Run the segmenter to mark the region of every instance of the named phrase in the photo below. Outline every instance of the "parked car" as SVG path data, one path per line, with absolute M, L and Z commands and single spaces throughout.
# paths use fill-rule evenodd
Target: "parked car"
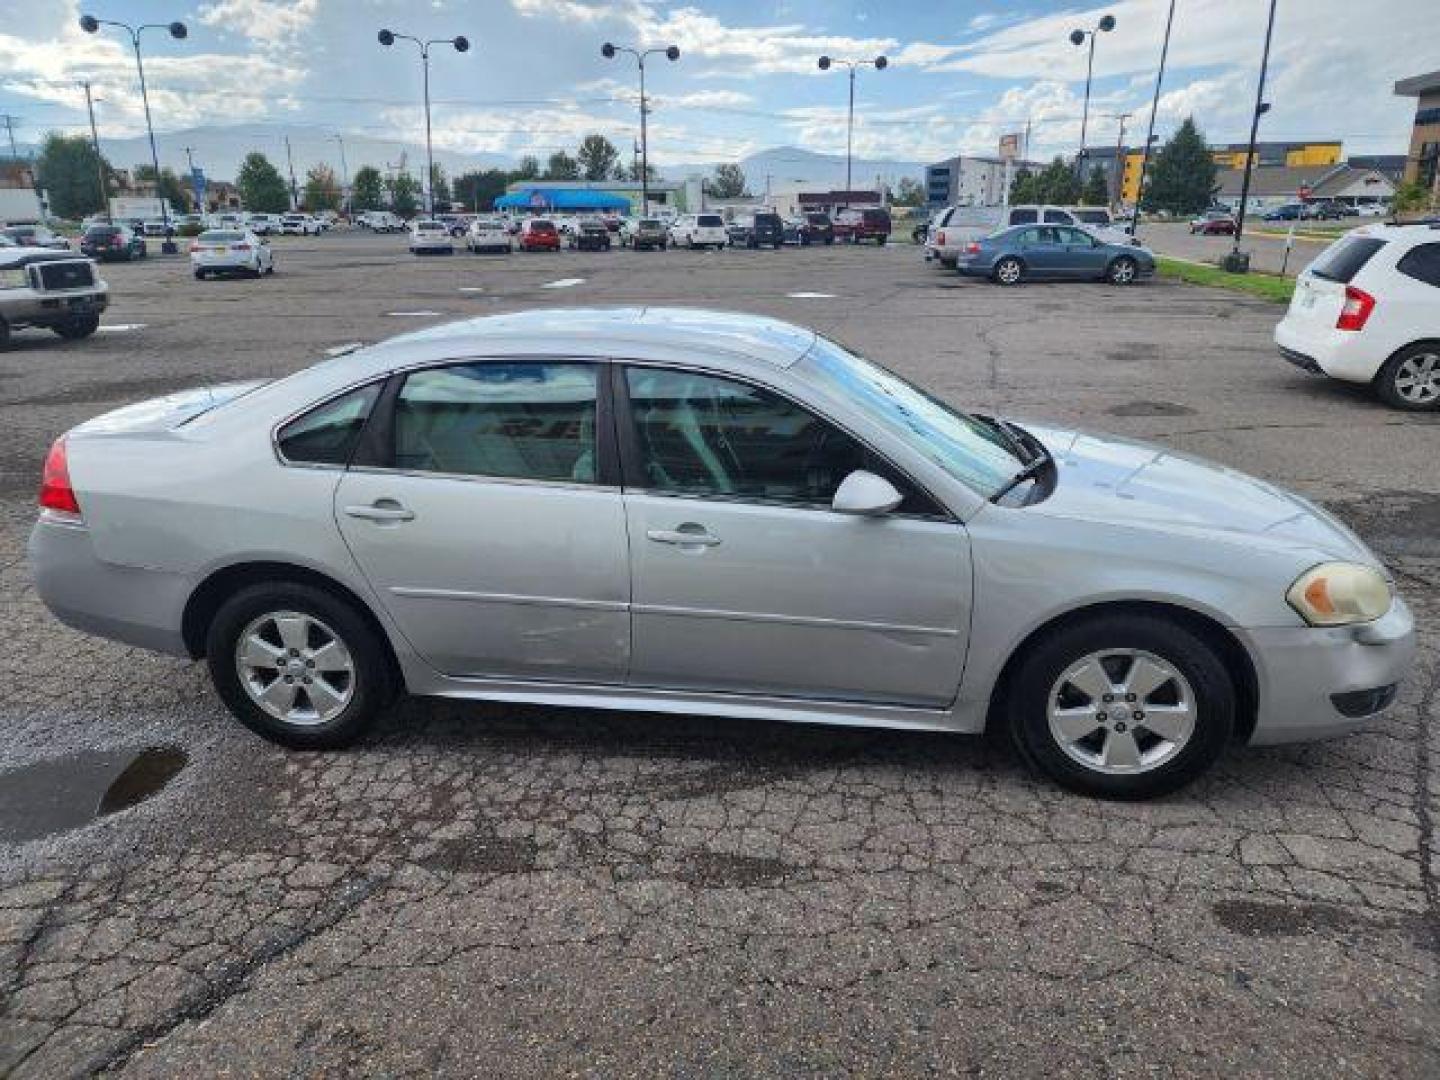
M 246 220 L 246 228 L 257 235 L 262 236 L 273 235 L 279 231 L 281 220 L 281 216 L 277 214 L 261 213 L 251 213 Z
M 671 245 L 689 248 L 713 248 L 718 250 L 727 246 L 729 239 L 723 218 L 717 214 L 686 214 L 676 218 L 669 228 L 669 239 Z
M 448 228 L 444 223 L 434 219 L 418 219 L 411 223 L 408 246 L 411 253 L 416 255 L 428 253 L 453 254 L 454 250 L 453 239 Z
M 156 219 L 143 221 L 140 226 L 141 234 L 147 238 L 167 239 L 175 235 L 176 225 L 173 219 L 168 222 L 161 220 Z
M 560 233 L 553 220 L 542 218 L 527 218 L 521 223 L 517 242 L 521 251 L 560 251 Z
M 406 228 L 404 220 L 389 211 L 366 211 L 358 215 L 355 220 L 358 226 L 380 233 L 390 233 L 402 231 Z
M 887 242 L 892 230 L 892 221 L 888 211 L 881 209 L 865 209 L 861 210 L 841 210 L 834 220 L 834 235 L 837 240 L 854 244 L 865 242 L 873 242 L 881 246 Z
M 279 224 L 278 231 L 281 235 L 318 235 L 322 230 L 321 224 L 317 219 L 305 214 L 288 214 L 281 217 Z
M 12 240 L 17 246 L 41 248 L 64 251 L 70 251 L 70 242 L 42 225 L 13 225 L 0 229 L 0 234 Z
M 1369 384 L 1388 405 L 1409 411 L 1440 410 L 1440 226 L 1375 224 L 1358 227 L 1331 245 L 1298 276 L 1292 302 L 1274 334 L 1281 356 L 1305 370 L 1347 381 Z
M 945 208 L 934 217 L 925 245 L 926 261 L 937 261 L 944 267 L 954 267 L 958 253 L 970 243 L 1013 226 L 1033 224 L 1047 224 L 1080 226 L 1105 243 L 1138 245 L 1138 240 L 1127 231 L 1116 227 L 1083 222 L 1077 215 L 1080 211 L 1093 211 L 1099 208 L 1066 207 L 1046 204 L 1017 204 L 1009 206 L 953 206 Z
M 668 231 L 663 221 L 657 218 L 643 218 L 636 221 L 628 238 L 628 242 L 636 251 L 657 248 L 663 251 L 668 245 Z
M 1292 221 L 1301 220 L 1305 215 L 1305 208 L 1303 203 L 1288 203 L 1275 207 L 1261 215 L 1263 221 L 1271 222 L 1278 221 Z
M 145 239 L 126 226 L 118 225 L 91 225 L 82 235 L 79 246 L 82 254 L 101 261 L 130 261 L 137 258 L 145 258 L 148 253 Z
M 1207 771 L 1239 736 L 1254 746 L 1329 737 L 1359 728 L 1392 702 L 1415 657 L 1415 622 L 1376 554 L 1326 512 L 1274 486 L 1159 446 L 961 412 L 810 330 L 745 314 L 651 308 L 522 312 L 429 328 L 268 383 L 211 387 L 129 407 L 69 430 L 48 452 L 29 552 L 36 594 L 65 623 L 130 645 L 205 660 L 221 700 L 250 729 L 285 746 L 318 750 L 354 743 L 386 712 L 395 693 L 971 733 L 1002 725 L 1030 764 L 1072 790 L 1129 799 L 1168 793 Z
M 766 211 L 742 213 L 736 216 L 726 228 L 728 246 L 740 246 L 753 249 L 768 246 L 778 250 L 784 242 L 784 225 L 778 214 Z
M 490 252 L 510 253 L 512 247 L 511 237 L 505 222 L 501 219 L 490 217 L 477 217 L 470 222 L 466 236 L 466 247 L 471 253 Z
M 799 215 L 782 218 L 783 227 L 782 236 L 784 244 L 799 246 L 803 244 L 803 234 L 806 224 L 805 219 Z
M 1206 212 L 1190 222 L 1189 230 L 1191 234 L 1208 235 L 1233 235 L 1236 230 L 1236 224 L 1234 216 L 1227 210 L 1214 210 Z
M 1357 216 L 1368 217 L 1375 217 L 1384 216 L 1390 213 L 1390 205 L 1384 202 L 1370 202 L 1366 203 L 1358 203 L 1355 207 Z
M 202 280 L 211 275 L 243 273 L 256 277 L 274 273 L 274 254 L 269 243 L 252 232 L 237 230 L 211 230 L 202 233 L 192 241 L 189 248 L 190 259 L 195 278 Z
M 612 246 L 611 233 L 602 220 L 595 218 L 586 218 L 579 221 L 574 231 L 570 234 L 568 242 L 570 248 L 577 250 L 598 250 L 609 251 Z
M 1305 218 L 1315 220 L 1339 220 L 1349 216 L 1354 216 L 1353 208 L 1343 203 L 1333 200 L 1318 200 L 1306 204 Z
M 805 224 L 800 233 L 802 244 L 823 244 L 830 245 L 834 243 L 835 235 L 834 225 L 829 215 L 822 212 L 808 212 L 803 215 Z
M 0 349 L 7 345 L 13 331 L 29 327 L 49 329 L 61 337 L 72 340 L 88 337 L 99 328 L 100 315 L 109 305 L 108 284 L 98 276 L 96 263 L 88 258 L 52 250 L 15 245 L 0 248 Z
M 1012 227 L 978 241 L 972 241 L 958 254 L 956 270 L 963 275 L 987 277 L 1002 285 L 1015 285 L 1027 280 L 1040 279 L 1104 280 L 1116 285 L 1128 285 L 1155 272 L 1155 259 L 1147 249 L 1127 244 L 1108 244 L 1080 227 L 1034 225 Z

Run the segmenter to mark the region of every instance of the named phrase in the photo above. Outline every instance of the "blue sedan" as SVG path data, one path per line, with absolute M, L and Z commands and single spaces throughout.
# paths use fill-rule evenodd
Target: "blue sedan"
M 985 276 L 1003 285 L 1014 285 L 1028 279 L 1104 280 L 1117 285 L 1126 285 L 1155 272 L 1155 261 L 1151 251 L 1134 245 L 1108 243 L 1083 229 L 1058 225 L 1023 225 L 1006 229 L 965 246 L 958 254 L 956 268 L 961 275 Z

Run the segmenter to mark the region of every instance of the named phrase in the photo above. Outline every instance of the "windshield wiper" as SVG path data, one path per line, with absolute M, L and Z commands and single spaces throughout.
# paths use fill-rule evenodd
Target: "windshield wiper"
M 1036 441 L 1037 452 L 1015 474 L 990 497 L 990 502 L 997 503 L 1005 496 L 1025 482 L 1034 478 L 1052 463 L 1053 459 L 1046 449 Z
M 1034 459 L 1037 455 L 1030 447 L 1026 434 L 1013 424 L 1000 418 L 979 414 L 972 414 L 974 418 L 1003 436 L 1008 444 L 1007 448 L 1024 464 Z

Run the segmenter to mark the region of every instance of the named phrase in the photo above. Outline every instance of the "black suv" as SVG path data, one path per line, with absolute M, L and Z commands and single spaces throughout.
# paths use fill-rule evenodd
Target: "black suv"
M 727 227 L 727 234 L 731 245 L 752 248 L 767 246 L 779 249 L 784 242 L 784 224 L 779 215 L 772 212 L 759 212 L 738 218 Z
M 612 243 L 610 231 L 602 220 L 591 218 L 580 220 L 570 235 L 570 248 L 582 250 L 610 250 Z
M 800 243 L 805 244 L 811 244 L 822 243 L 828 245 L 833 245 L 835 238 L 834 226 L 828 214 L 817 212 L 809 212 L 804 214 L 805 223 L 800 232 Z
M 136 258 L 146 258 L 147 250 L 145 240 L 135 232 L 123 225 L 91 225 L 80 239 L 80 251 L 87 256 L 101 261 L 112 260 L 122 260 L 129 261 Z

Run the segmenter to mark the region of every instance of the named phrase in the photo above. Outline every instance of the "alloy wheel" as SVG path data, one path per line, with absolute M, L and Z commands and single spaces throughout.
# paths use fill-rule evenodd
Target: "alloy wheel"
M 1143 650 L 1113 649 L 1086 655 L 1063 672 L 1052 687 L 1048 700 L 1049 731 L 1057 746 L 1073 760 L 1091 770 L 1113 775 L 1146 773 L 1177 757 L 1195 732 L 1197 714 L 1196 695 L 1184 675 L 1169 661 Z
M 293 611 L 281 611 L 264 614 L 251 621 L 240 634 L 236 645 L 235 662 L 240 684 L 256 706 L 283 723 L 303 727 L 324 724 L 339 715 L 351 701 L 356 685 L 356 666 L 350 650 L 332 628 L 312 615 Z
M 1440 353 L 1424 352 L 1407 357 L 1397 368 L 1394 375 L 1393 383 L 1396 394 L 1405 401 L 1417 405 L 1428 405 L 1440 400 Z

